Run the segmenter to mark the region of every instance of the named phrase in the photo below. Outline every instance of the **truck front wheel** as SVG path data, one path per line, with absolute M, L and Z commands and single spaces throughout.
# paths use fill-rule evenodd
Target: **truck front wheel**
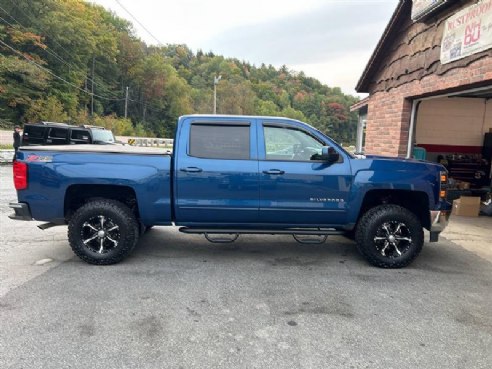
M 407 209 L 397 205 L 385 204 L 371 209 L 362 216 L 357 227 L 355 238 L 358 250 L 372 265 L 383 268 L 399 268 L 407 266 L 418 256 L 422 249 L 424 241 L 424 238 L 422 225 L 417 216 Z
M 68 227 L 68 236 L 70 245 L 75 254 L 87 263 L 101 265 L 107 265 L 116 263 L 122 260 L 129 255 L 137 243 L 139 235 L 139 225 L 133 213 L 127 206 L 120 202 L 113 200 L 96 200 L 88 203 L 79 208 L 74 214 L 70 220 Z

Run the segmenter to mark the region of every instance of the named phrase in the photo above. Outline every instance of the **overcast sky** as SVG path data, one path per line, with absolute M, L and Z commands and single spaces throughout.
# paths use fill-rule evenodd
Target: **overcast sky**
M 340 86 L 344 92 L 355 94 L 355 85 L 399 0 L 207 0 L 154 1 L 150 0 L 118 0 L 121 4 L 163 44 L 173 43 L 186 44 L 195 51 L 200 49 L 229 57 L 233 57 L 259 65 L 263 63 L 278 67 L 284 64 L 293 70 L 304 71 L 306 75 L 314 77 L 331 87 Z M 122 17 L 133 22 L 138 36 L 150 44 L 157 44 L 156 40 L 132 19 L 116 0 L 93 0 L 93 2 L 112 10 Z

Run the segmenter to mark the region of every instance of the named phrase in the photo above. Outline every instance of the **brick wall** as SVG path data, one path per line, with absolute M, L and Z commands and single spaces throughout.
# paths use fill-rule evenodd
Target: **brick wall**
M 441 41 L 446 18 L 476 1 L 466 0 L 453 3 L 428 22 L 412 22 L 410 16 L 412 1 L 402 0 L 402 9 L 395 20 L 393 28 L 388 35 L 375 59 L 368 66 L 369 70 L 360 86 L 360 92 L 369 92 L 369 96 L 365 145 L 365 153 L 372 154 L 397 156 L 406 156 L 407 150 L 412 103 L 414 99 L 484 86 L 492 85 L 492 48 L 448 64 L 441 64 L 440 59 Z
M 442 75 L 429 75 L 420 80 L 416 80 L 390 90 L 377 92 L 371 95 L 369 101 L 368 110 L 365 153 L 372 154 L 397 156 L 405 156 L 407 151 L 408 133 L 410 123 L 411 101 L 415 98 L 473 88 L 484 85 L 492 85 L 492 57 L 487 56 L 464 67 L 452 69 Z
M 361 88 L 370 93 L 368 105 L 365 152 L 371 154 L 405 156 L 407 151 L 412 100 L 416 98 L 435 95 L 487 85 L 492 85 L 492 49 L 444 65 L 440 63 L 440 47 L 445 20 L 451 15 L 475 1 L 465 0 L 454 3 L 436 17 L 427 22 L 412 22 L 410 16 L 412 1 L 405 0 L 401 13 L 398 17 L 395 26 L 381 50 Z

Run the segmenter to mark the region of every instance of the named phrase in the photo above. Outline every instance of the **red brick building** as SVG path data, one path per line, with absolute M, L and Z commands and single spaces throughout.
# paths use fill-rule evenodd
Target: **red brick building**
M 418 145 L 426 150 L 428 160 L 436 160 L 450 154 L 467 156 L 472 160 L 479 160 L 481 155 L 487 155 L 484 140 L 487 132 L 492 131 L 492 0 L 473 1 L 459 0 L 400 0 L 356 87 L 358 93 L 369 93 L 368 98 L 353 106 L 353 110 L 358 110 L 366 122 L 365 139 L 365 153 L 409 157 L 414 151 L 414 146 Z M 359 127 L 359 136 L 364 131 Z

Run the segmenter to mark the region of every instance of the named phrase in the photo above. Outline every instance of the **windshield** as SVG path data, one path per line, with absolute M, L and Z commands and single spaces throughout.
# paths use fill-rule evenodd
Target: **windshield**
M 114 143 L 115 141 L 114 137 L 111 131 L 109 130 L 97 129 L 93 129 L 91 130 L 93 137 L 93 141 L 96 142 L 101 142 Z

